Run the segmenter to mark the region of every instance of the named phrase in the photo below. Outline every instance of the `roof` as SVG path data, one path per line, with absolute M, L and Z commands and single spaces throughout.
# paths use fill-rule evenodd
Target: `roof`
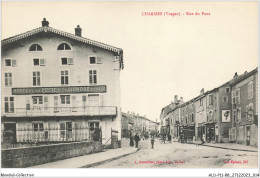
M 257 72 L 258 72 L 258 68 L 255 69 L 249 72 L 246 71 L 244 74 L 242 74 L 235 78 L 231 80 L 230 85 L 234 85 L 240 82 L 250 76 Z
M 49 32 L 60 35 L 66 37 L 70 38 L 77 41 L 100 48 L 113 52 L 118 54 L 120 58 L 120 68 L 122 69 L 124 68 L 123 59 L 123 50 L 120 48 L 114 47 L 103 43 L 75 35 L 70 33 L 55 29 L 51 27 L 43 26 L 45 27 L 40 27 L 24 33 L 19 34 L 9 38 L 2 40 L 2 44 L 1 42 L 2 47 L 6 45 L 17 41 L 43 32 Z

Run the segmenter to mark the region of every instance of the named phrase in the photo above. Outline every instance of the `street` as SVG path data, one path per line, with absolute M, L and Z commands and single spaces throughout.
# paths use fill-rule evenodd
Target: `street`
M 176 142 L 169 143 L 169 142 L 164 143 L 160 143 L 158 139 L 155 140 L 155 148 L 151 149 L 150 139 L 146 140 L 139 141 L 139 146 L 140 150 L 137 152 L 128 156 L 109 162 L 93 167 L 94 168 L 172 168 L 236 168 L 258 168 L 257 164 L 258 154 L 257 152 L 237 151 L 225 149 L 216 148 L 204 146 L 197 146 L 194 144 L 184 144 Z

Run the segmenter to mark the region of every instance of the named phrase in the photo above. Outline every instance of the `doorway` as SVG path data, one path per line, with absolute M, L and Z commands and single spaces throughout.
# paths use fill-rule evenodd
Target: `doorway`
M 250 126 L 246 126 L 246 145 L 249 146 L 250 146 Z
M 17 141 L 16 138 L 16 123 L 4 123 L 4 137 L 3 139 L 4 141 L 12 144 L 16 142 Z

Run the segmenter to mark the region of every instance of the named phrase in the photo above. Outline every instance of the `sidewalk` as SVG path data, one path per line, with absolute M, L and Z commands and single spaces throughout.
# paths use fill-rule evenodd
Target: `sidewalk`
M 200 144 L 199 146 L 205 146 L 218 148 L 225 149 L 233 150 L 242 151 L 254 152 L 258 152 L 258 148 L 243 145 L 234 143 L 205 143 L 202 145 Z M 178 139 L 173 139 L 173 142 L 178 142 Z M 196 141 L 192 143 L 192 144 L 196 144 Z M 199 143 L 201 143 L 200 141 Z
M 205 146 L 219 148 L 233 150 L 242 151 L 257 152 L 258 152 L 258 148 L 253 147 L 249 146 L 241 145 L 242 144 L 230 143 L 205 143 L 201 146 Z
M 86 168 L 91 167 L 110 161 L 129 155 L 134 153 L 138 151 L 139 149 L 131 147 L 127 147 L 129 148 L 122 148 L 105 150 L 104 152 L 95 153 L 83 156 L 71 158 L 63 160 L 53 162 L 35 166 L 28 168 Z

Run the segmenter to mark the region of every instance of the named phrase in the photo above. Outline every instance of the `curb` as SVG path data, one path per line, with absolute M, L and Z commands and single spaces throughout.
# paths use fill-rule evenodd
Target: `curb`
M 78 168 L 88 168 L 100 165 L 100 164 L 104 164 L 104 163 L 108 162 L 121 158 L 132 154 L 135 153 L 141 149 L 139 147 L 136 151 L 129 153 L 125 154 L 115 157 L 101 161 L 90 164 L 80 167 Z
M 228 148 L 216 146 L 208 145 L 199 145 L 202 146 L 212 147 L 216 148 L 225 149 L 237 151 L 242 151 L 253 152 L 257 152 L 259 151 L 250 150 L 238 149 L 232 148 Z

